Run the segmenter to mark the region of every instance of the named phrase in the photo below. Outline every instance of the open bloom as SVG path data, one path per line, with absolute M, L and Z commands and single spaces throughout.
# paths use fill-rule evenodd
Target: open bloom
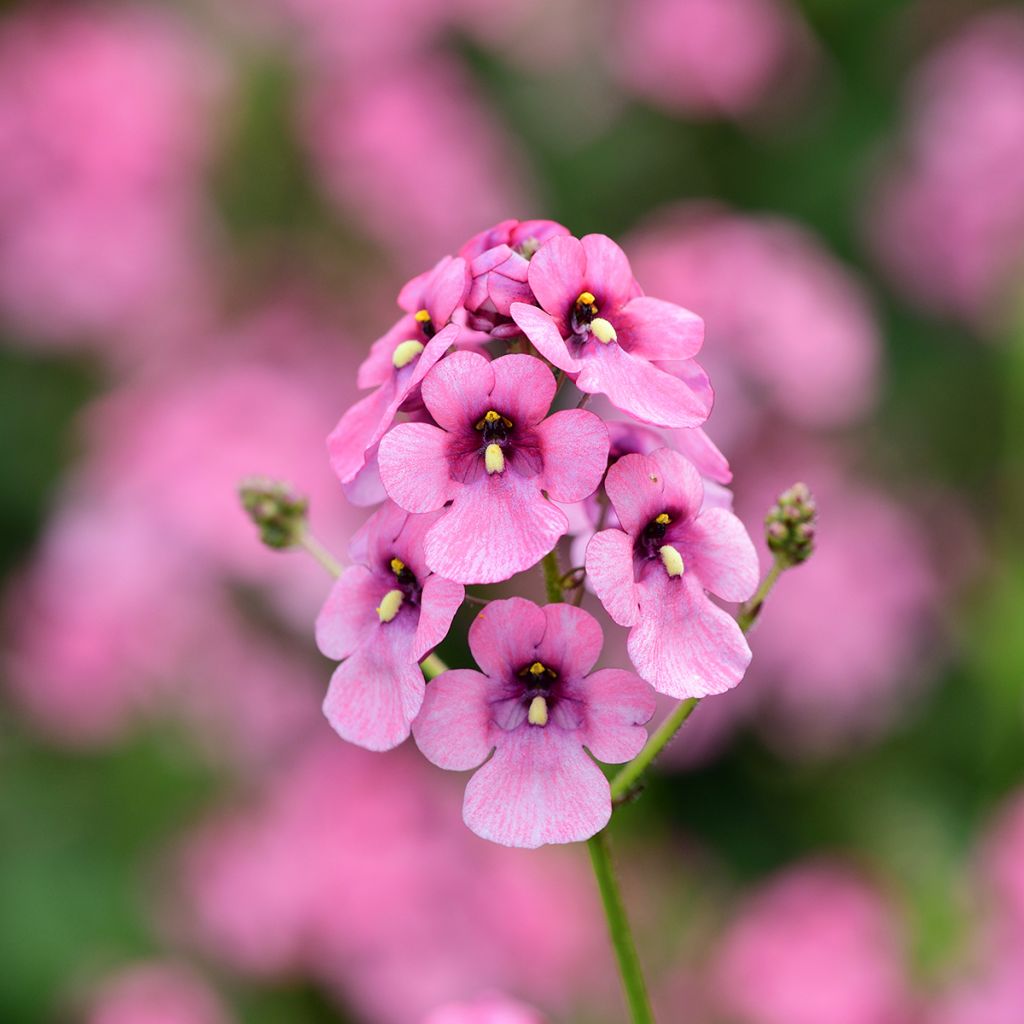
M 632 759 L 647 740 L 644 725 L 654 713 L 654 694 L 646 684 L 629 670 L 606 669 L 590 674 L 604 643 L 600 626 L 589 613 L 564 603 L 540 607 L 522 597 L 492 602 L 475 620 L 469 631 L 469 646 L 482 672 L 451 669 L 432 682 L 413 731 L 418 746 L 430 761 L 449 770 L 469 770 L 487 762 L 468 783 L 463 808 L 464 822 L 479 836 L 509 846 L 532 848 L 545 844 L 584 841 L 605 826 L 611 815 L 610 785 L 586 751 L 603 761 L 617 763 Z
M 471 314 L 471 324 L 481 330 L 487 330 L 495 337 L 507 337 L 520 334 L 518 327 L 509 320 L 512 302 L 534 303 L 534 296 L 528 282 L 529 261 L 543 243 L 555 236 L 568 236 L 568 229 L 551 220 L 506 220 L 470 239 L 458 253 L 469 262 L 472 282 L 466 305 Z
M 377 511 L 354 536 L 349 549 L 354 564 L 337 580 L 316 622 L 316 637 L 319 648 L 328 658 L 345 659 L 333 674 L 323 710 L 334 729 L 345 739 L 371 750 L 389 750 L 406 739 L 423 700 L 424 682 L 418 662 L 444 638 L 464 597 L 464 587 L 431 573 L 423 561 L 423 537 L 437 516 L 411 516 L 390 502 Z
M 545 358 L 572 376 L 580 390 L 590 394 L 604 394 L 619 409 L 643 421 L 664 427 L 692 427 L 702 425 L 710 412 L 710 396 L 706 390 L 696 391 L 683 380 L 651 364 L 656 360 L 690 360 L 699 350 L 703 340 L 703 322 L 697 315 L 674 304 L 642 295 L 623 252 L 608 236 L 592 234 L 581 239 L 556 236 L 543 245 L 530 262 L 527 281 L 540 307 L 513 302 L 511 317 Z
M 390 330 L 373 344 L 369 355 L 359 368 L 357 380 L 359 388 L 377 388 L 348 409 L 328 439 L 328 449 L 332 466 L 342 483 L 351 485 L 370 460 L 372 453 L 402 407 L 415 406 L 417 389 L 428 372 L 456 340 L 460 328 L 450 321 L 465 299 L 469 286 L 468 268 L 461 258 L 445 257 L 431 271 L 410 281 L 400 292 L 399 303 L 407 312 Z
M 751 597 L 758 582 L 757 555 L 744 526 L 731 512 L 721 508 L 703 508 L 704 489 L 699 471 L 685 457 L 664 447 L 648 455 L 626 455 L 609 469 L 604 486 L 621 527 L 596 533 L 587 548 L 586 569 L 598 596 L 616 623 L 631 627 L 627 650 L 637 671 L 659 691 L 677 698 L 700 697 L 727 691 L 741 680 L 752 654 L 736 621 L 707 597 L 706 590 L 735 603 Z
M 422 385 L 422 399 L 437 424 L 407 423 L 396 426 L 382 440 L 379 452 L 381 478 L 390 497 L 409 512 L 432 512 L 452 503 L 425 534 L 426 563 L 433 572 L 465 584 L 502 581 L 531 566 L 551 550 L 569 526 L 566 514 L 550 501 L 576 502 L 595 492 L 606 466 L 609 444 L 607 429 L 598 417 L 584 410 L 565 410 L 545 418 L 556 390 L 550 369 L 533 356 L 514 354 L 489 362 L 479 353 L 456 352 L 437 365 Z

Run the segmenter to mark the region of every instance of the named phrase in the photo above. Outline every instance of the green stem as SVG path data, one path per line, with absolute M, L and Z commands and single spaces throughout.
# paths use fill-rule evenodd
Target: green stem
M 621 802 L 630 792 L 663 749 L 668 744 L 688 718 L 699 702 L 698 698 L 690 698 L 680 702 L 655 732 L 639 755 L 623 767 L 614 777 L 611 783 L 611 791 L 613 802 Z
M 654 1019 L 639 958 L 626 914 L 613 865 L 606 831 L 601 831 L 587 842 L 594 872 L 598 885 L 613 947 L 633 1024 L 654 1024 Z
M 447 664 L 434 653 L 430 653 L 420 664 L 425 677 L 428 681 L 433 679 L 449 669 Z
M 737 616 L 737 622 L 744 633 L 748 632 L 753 625 L 761 610 L 766 598 L 783 572 L 789 566 L 777 558 L 766 575 L 752 598 L 741 607 Z
M 560 603 L 564 597 L 562 582 L 563 575 L 560 568 L 556 548 L 542 558 L 542 567 L 548 603 Z
M 336 578 L 340 576 L 343 570 L 341 564 L 307 527 L 302 533 L 298 540 L 298 544 L 316 559 L 329 574 Z

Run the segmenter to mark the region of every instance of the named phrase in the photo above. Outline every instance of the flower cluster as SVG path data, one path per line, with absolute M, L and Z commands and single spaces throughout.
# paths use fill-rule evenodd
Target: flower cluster
M 594 759 L 617 764 L 634 758 L 643 747 L 656 691 L 682 699 L 721 693 L 741 681 L 751 654 L 736 621 L 711 599 L 744 602 L 757 588 L 758 562 L 752 543 L 730 507 L 728 464 L 701 429 L 713 402 L 710 383 L 695 359 L 703 340 L 703 320 L 682 307 L 644 294 L 622 249 L 604 234 L 577 237 L 550 221 L 506 221 L 476 236 L 400 290 L 401 318 L 375 342 L 357 377 L 360 387 L 372 390 L 345 413 L 327 442 L 333 467 L 353 503 L 380 505 L 351 542 L 348 562 L 316 622 L 322 653 L 340 661 L 325 702 L 325 713 L 339 735 L 370 750 L 389 750 L 412 734 L 424 755 L 452 771 L 480 768 L 467 787 L 463 817 L 474 832 L 498 843 L 527 847 L 586 839 L 605 826 L 611 812 L 610 786 Z M 522 598 L 489 601 L 469 629 L 469 646 L 480 670 L 447 669 L 427 687 L 419 664 L 444 640 L 470 586 L 503 582 L 543 561 L 551 603 L 542 607 Z M 587 581 L 613 622 L 630 628 L 628 651 L 634 670 L 595 669 L 605 637 L 597 618 L 579 607 Z M 581 566 L 565 574 L 558 563 L 558 544 L 568 533 L 584 545 Z

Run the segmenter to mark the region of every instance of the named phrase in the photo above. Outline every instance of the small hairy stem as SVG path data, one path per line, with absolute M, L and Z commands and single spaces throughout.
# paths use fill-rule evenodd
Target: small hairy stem
M 447 664 L 434 653 L 431 653 L 419 664 L 427 680 L 431 680 L 448 670 Z
M 298 544 L 316 559 L 329 574 L 336 578 L 340 576 L 343 570 L 341 564 L 327 548 L 306 528 L 298 538 Z
M 768 595 L 787 566 L 777 557 L 753 597 L 741 607 L 737 616 L 737 622 L 744 633 L 748 632 L 758 617 Z
M 680 702 L 656 731 L 639 755 L 621 769 L 614 777 L 611 783 L 612 802 L 618 803 L 628 796 L 645 772 L 664 748 L 672 739 L 699 703 L 698 698 L 690 698 Z
M 612 860 L 606 829 L 588 840 L 588 847 L 594 872 L 598 885 L 612 943 L 629 1009 L 631 1024 L 654 1024 L 654 1018 L 635 944 L 626 914 Z
M 592 395 L 588 393 L 584 393 L 578 402 L 576 406 L 577 409 L 584 409 L 591 399 Z
M 562 601 L 564 596 L 562 584 L 563 575 L 560 568 L 556 548 L 543 557 L 542 564 L 547 600 L 551 603 L 558 603 Z

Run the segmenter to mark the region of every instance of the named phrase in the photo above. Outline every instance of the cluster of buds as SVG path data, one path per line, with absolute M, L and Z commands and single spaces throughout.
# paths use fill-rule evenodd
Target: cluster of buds
M 305 533 L 308 510 L 308 499 L 297 494 L 288 484 L 262 477 L 249 477 L 238 486 L 241 505 L 259 531 L 261 541 L 270 548 L 281 550 L 296 547 L 301 543 Z
M 775 557 L 783 567 L 791 567 L 805 562 L 813 554 L 816 529 L 817 505 L 809 489 L 804 483 L 796 483 L 778 496 L 777 500 L 768 513 L 765 520 L 765 532 L 767 545 Z

